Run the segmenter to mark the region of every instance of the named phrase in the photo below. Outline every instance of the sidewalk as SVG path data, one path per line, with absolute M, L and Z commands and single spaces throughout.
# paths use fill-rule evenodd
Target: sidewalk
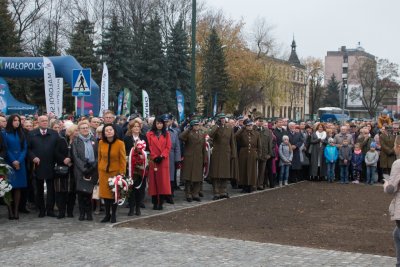
M 1 266 L 129 266 L 137 265 L 142 266 L 306 266 L 395 266 L 395 259 L 390 257 L 298 247 L 219 238 L 194 235 L 117 227 L 109 223 L 105 224 L 99 223 L 104 214 L 94 215 L 94 222 L 79 222 L 75 211 L 75 218 L 67 218 L 60 220 L 48 217 L 38 219 L 36 211 L 26 216 L 21 213 L 19 221 L 8 221 L 5 206 L 0 206 L 0 258 Z M 143 218 L 212 202 L 211 186 L 205 183 L 204 189 L 205 196 L 202 202 L 186 202 L 182 191 L 176 191 L 175 205 L 166 204 L 163 211 L 153 211 L 147 197 L 146 208 L 142 210 L 142 216 L 127 217 L 128 209 L 119 207 L 117 220 L 120 224 L 127 220 Z M 240 197 L 240 190 L 229 189 L 231 197 Z

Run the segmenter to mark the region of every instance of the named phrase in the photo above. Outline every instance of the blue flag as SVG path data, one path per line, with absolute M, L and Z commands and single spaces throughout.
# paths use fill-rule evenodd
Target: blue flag
M 123 103 L 124 95 L 124 90 L 121 90 L 118 96 L 118 106 L 117 115 L 121 115 Z
M 177 90 L 176 90 L 177 108 L 179 116 L 179 123 L 183 121 L 184 121 L 184 96 L 181 91 Z

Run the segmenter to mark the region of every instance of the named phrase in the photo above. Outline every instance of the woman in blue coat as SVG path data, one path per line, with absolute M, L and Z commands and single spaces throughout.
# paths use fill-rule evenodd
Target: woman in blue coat
M 25 159 L 27 151 L 27 142 L 22 128 L 21 121 L 20 117 L 16 114 L 9 116 L 7 123 L 6 129 L 4 135 L 4 140 L 7 147 L 6 162 L 13 168 L 13 172 L 9 176 L 9 181 L 13 188 L 12 193 L 13 200 L 12 207 L 9 207 L 9 219 L 19 219 L 18 209 L 21 196 L 21 188 L 27 188 L 27 180 L 25 164 Z

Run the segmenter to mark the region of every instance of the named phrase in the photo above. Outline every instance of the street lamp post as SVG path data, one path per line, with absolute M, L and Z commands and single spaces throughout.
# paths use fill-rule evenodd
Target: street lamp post
M 196 68 L 196 59 L 195 61 L 196 55 L 196 0 L 192 0 L 192 35 L 191 37 L 192 41 L 191 66 L 191 94 L 190 109 L 191 113 L 194 113 L 196 108 L 196 86 L 195 82 Z

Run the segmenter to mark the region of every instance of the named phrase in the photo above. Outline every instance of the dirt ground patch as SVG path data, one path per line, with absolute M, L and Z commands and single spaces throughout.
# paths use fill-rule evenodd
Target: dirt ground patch
M 261 242 L 265 242 L 299 246 L 384 255 L 395 256 L 392 234 L 395 224 L 389 220 L 388 208 L 392 196 L 384 194 L 381 186 L 350 185 L 304 182 L 277 190 L 266 191 L 256 194 L 250 194 L 243 197 L 234 198 L 154 217 L 141 219 L 120 225 L 126 227 L 195 234 Z

